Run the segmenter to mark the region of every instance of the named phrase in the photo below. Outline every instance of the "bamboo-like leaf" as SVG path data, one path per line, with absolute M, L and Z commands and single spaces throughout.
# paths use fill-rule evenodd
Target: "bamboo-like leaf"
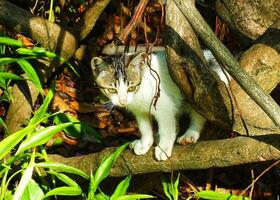
M 7 126 L 3 119 L 0 117 L 0 125 L 3 127 L 5 127 L 3 128 L 7 130 Z
M 22 199 L 25 200 L 42 200 L 44 198 L 44 194 L 42 190 L 38 184 L 39 183 L 37 183 L 32 179 L 31 179 L 28 184 L 22 196 Z
M 77 196 L 82 194 L 82 190 L 78 187 L 73 187 L 65 186 L 61 186 L 63 187 L 58 187 L 54 189 L 53 189 L 46 193 L 45 198 L 46 198 L 50 196 L 56 195 L 67 196 Z
M 110 200 L 110 197 L 103 193 L 99 193 L 92 198 L 88 198 L 88 200 Z
M 3 79 L 20 80 L 18 81 L 22 80 L 26 80 L 25 79 L 13 73 L 7 72 L 0 72 L 0 78 Z
M 17 155 L 22 152 L 33 147 L 35 147 L 41 145 L 45 143 L 53 137 L 56 133 L 73 124 L 74 123 L 69 122 L 67 123 L 61 124 L 59 125 L 51 126 L 41 129 L 37 131 L 30 137 L 24 140 L 20 145 L 15 155 Z
M 73 66 L 67 61 L 64 58 L 60 57 L 54 53 L 46 50 L 44 48 L 40 47 L 35 47 L 32 49 L 23 48 L 19 48 L 15 51 L 19 54 L 29 56 L 38 57 L 36 58 L 42 57 L 46 57 L 52 59 L 57 59 L 62 63 L 64 63 L 71 68 L 74 73 L 78 76 L 79 76 L 77 72 Z
M 71 166 L 60 163 L 50 162 L 42 162 L 40 163 L 36 163 L 35 166 L 36 167 L 48 168 L 59 172 L 65 172 L 69 173 L 76 174 L 86 179 L 89 179 L 89 176 L 84 172 L 83 171 Z
M 24 71 L 28 78 L 33 82 L 40 93 L 42 93 L 42 86 L 39 78 L 36 71 L 34 69 L 30 63 L 26 60 L 22 59 L 23 60 L 18 60 L 17 62 Z
M 67 128 L 63 130 L 68 134 L 76 138 L 81 138 L 81 134 L 84 134 L 91 135 L 95 138 L 95 142 L 101 142 L 101 137 L 99 132 L 95 129 L 80 121 L 79 120 L 72 117 L 71 116 L 64 113 L 60 113 L 54 116 L 54 123 L 57 124 L 68 122 L 72 122 L 74 123 L 73 126 L 67 127 Z
M 11 63 L 16 62 L 21 59 L 8 57 L 2 57 L 4 58 L 0 58 L 0 66 L 4 66 Z
M 75 181 L 68 176 L 64 174 L 53 171 L 49 171 L 48 173 L 52 174 L 58 178 L 60 180 L 65 183 L 69 186 L 74 187 L 79 187 L 79 185 L 75 182 L 77 181 Z
M 117 198 L 117 200 L 133 200 L 144 199 L 155 198 L 155 197 L 151 195 L 141 194 L 134 194 L 130 195 L 125 195 Z
M 229 194 L 225 194 L 210 190 L 204 190 L 206 191 L 196 192 L 194 196 L 205 199 L 214 200 L 249 200 L 249 198 L 247 197 L 240 196 Z
M 35 126 L 28 126 L 12 134 L 0 142 L 0 160 L 12 150 L 27 134 L 32 132 L 34 130 Z
M 47 95 L 39 109 L 37 110 L 32 118 L 29 123 L 29 125 L 35 125 L 42 121 L 45 115 L 49 105 L 54 95 L 55 91 L 55 84 L 54 81 L 51 85 Z
M 173 200 L 172 196 L 170 195 L 172 195 L 170 191 L 170 184 L 166 177 L 165 176 L 162 178 L 162 182 L 163 190 L 165 194 L 168 198 L 169 200 Z
M 131 178 L 131 176 L 127 176 L 125 179 L 120 182 L 112 195 L 110 199 L 111 200 L 115 200 L 119 197 L 125 195 L 129 186 Z
M 21 41 L 19 40 L 14 39 L 7 37 L 0 37 L 0 44 L 13 46 L 22 47 L 23 45 Z
M 94 185 L 95 185 L 94 176 L 92 173 L 92 172 L 91 170 L 89 183 L 88 192 L 88 200 L 94 200 L 95 195 L 95 191 L 93 191 Z
M 30 162 L 25 170 L 26 171 L 24 171 L 18 186 L 17 187 L 15 193 L 13 197 L 13 200 L 21 200 L 22 198 L 22 196 L 26 188 L 32 177 L 34 166 L 35 155 L 35 151 L 34 150 L 31 156 Z
M 106 178 L 109 174 L 111 168 L 114 162 L 124 149 L 127 148 L 128 144 L 125 144 L 120 147 L 112 154 L 107 157 L 104 158 L 96 172 L 95 171 L 94 178 L 94 182 L 92 190 L 95 192 L 100 182 Z

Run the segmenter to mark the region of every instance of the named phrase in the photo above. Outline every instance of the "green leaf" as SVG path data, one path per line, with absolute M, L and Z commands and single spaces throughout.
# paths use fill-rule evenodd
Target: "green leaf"
M 69 173 L 76 174 L 86 179 L 89 179 L 89 176 L 84 172 L 83 171 L 71 166 L 66 165 L 61 163 L 49 162 L 43 162 L 39 163 L 36 163 L 35 166 L 38 167 L 47 168 L 61 172 L 65 172 Z
M 19 40 L 14 39 L 7 37 L 0 37 L 0 44 L 13 46 L 22 47 L 23 45 L 21 41 Z
M 205 190 L 207 191 L 203 191 L 195 193 L 194 196 L 205 199 L 214 200 L 249 200 L 249 198 L 247 197 L 240 196 L 229 194 L 225 194 L 217 192 L 210 190 Z
M 56 195 L 69 196 L 77 196 L 82 194 L 82 190 L 78 187 L 73 187 L 65 186 L 61 186 L 63 187 L 58 187 L 54 189 L 53 189 L 46 193 L 45 198 L 49 197 L 50 196 Z
M 22 196 L 22 199 L 27 200 L 39 200 L 43 199 L 44 195 L 43 191 L 42 190 L 38 184 L 39 183 L 37 183 L 32 179 L 31 179 L 28 184 Z
M 170 184 L 166 177 L 165 176 L 162 178 L 162 182 L 163 190 L 165 194 L 168 198 L 169 200 L 173 200 L 173 199 L 170 192 Z
M 131 195 L 125 195 L 117 198 L 117 200 L 135 200 L 142 199 L 155 198 L 154 196 L 143 194 L 133 194 Z
M 88 200 L 110 200 L 110 197 L 103 193 L 99 193 L 92 198 L 88 198 Z
M 8 130 L 7 129 L 7 126 L 3 119 L 0 117 L 0 125 L 4 127 L 4 129 Z
M 29 62 L 23 59 L 22 60 L 18 60 L 17 62 L 24 71 L 28 78 L 33 82 L 40 93 L 42 93 L 42 86 L 39 78 L 36 72 L 32 66 Z
M 101 142 L 101 138 L 100 133 L 93 128 L 82 122 L 77 119 L 76 119 L 71 116 L 64 113 L 60 113 L 54 116 L 54 123 L 57 124 L 59 124 L 67 122 L 72 122 L 74 123 L 73 126 L 68 127 L 64 129 L 65 132 L 70 135 L 74 137 L 79 139 L 82 137 L 81 134 L 86 135 L 92 135 L 95 139 L 96 140 L 91 142 Z
M 45 115 L 49 105 L 54 95 L 55 91 L 55 84 L 54 81 L 51 85 L 47 95 L 39 109 L 37 110 L 32 118 L 29 123 L 29 125 L 35 125 L 42 121 Z
M 131 178 L 131 176 L 127 176 L 125 179 L 120 182 L 112 195 L 110 199 L 111 200 L 115 200 L 119 197 L 125 195 L 129 186 Z
M 69 126 L 73 124 L 74 123 L 69 122 L 67 123 L 61 124 L 59 125 L 51 126 L 41 129 L 37 131 L 30 137 L 24 140 L 20 145 L 15 155 L 17 155 L 28 149 L 41 145 L 45 143 L 58 132 Z
M 0 72 L 0 78 L 3 79 L 20 80 L 18 81 L 22 80 L 26 80 L 25 79 L 13 73 L 7 72 Z
M 20 181 L 17 187 L 14 195 L 13 200 L 21 200 L 22 198 L 22 196 L 26 188 L 32 177 L 34 166 L 35 155 L 35 151 L 33 151 L 30 161 L 29 165 L 27 167 L 24 171 Z
M 16 62 L 21 59 L 16 58 L 5 57 L 3 57 L 5 58 L 0 58 L 0 66 L 3 66 L 11 63 Z
M 6 138 L 0 142 L 0 160 L 10 152 L 25 136 L 30 133 L 34 131 L 35 126 L 28 126 L 16 132 Z
M 179 193 L 178 189 L 179 183 L 180 174 L 178 174 L 178 176 L 174 184 L 173 185 L 173 194 L 174 200 L 178 200 Z
M 114 162 L 124 149 L 127 148 L 128 144 L 125 144 L 120 147 L 112 154 L 104 158 L 101 163 L 99 167 L 95 173 L 94 176 L 94 184 L 92 186 L 93 188 L 91 189 L 95 192 L 100 182 L 106 178 L 109 174 L 111 168 Z
M 52 174 L 58 178 L 60 180 L 65 183 L 69 186 L 74 187 L 79 187 L 79 185 L 75 182 L 77 181 L 75 181 L 68 176 L 64 174 L 53 171 L 49 171 L 48 173 Z

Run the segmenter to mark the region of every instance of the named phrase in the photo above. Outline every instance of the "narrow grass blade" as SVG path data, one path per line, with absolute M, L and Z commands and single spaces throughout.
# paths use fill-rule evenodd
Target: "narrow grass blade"
M 133 200 L 144 199 L 155 198 L 154 196 L 143 194 L 133 194 L 131 195 L 125 195 L 117 198 L 117 200 Z
M 21 41 L 19 40 L 14 39 L 7 37 L 0 37 L 0 44 L 13 46 L 22 47 L 23 47 L 23 45 Z
M 101 136 L 99 132 L 95 129 L 82 122 L 77 119 L 76 119 L 71 116 L 64 113 L 60 113 L 54 116 L 54 123 L 57 124 L 68 122 L 72 122 L 74 123 L 73 126 L 67 127 L 67 128 L 63 130 L 68 134 L 76 138 L 80 138 L 83 136 L 80 134 L 85 134 L 94 136 L 95 140 L 96 138 L 95 142 L 101 142 Z
M 205 190 L 207 191 L 202 191 L 197 193 L 196 192 L 194 196 L 205 199 L 214 200 L 249 200 L 249 198 L 247 197 L 240 196 L 229 194 L 225 194 L 217 192 L 210 190 Z
M 120 182 L 112 195 L 110 199 L 111 200 L 115 200 L 119 197 L 125 195 L 129 186 L 131 178 L 131 176 L 127 176 L 125 179 Z
M 99 193 L 92 198 L 88 198 L 88 200 L 111 200 L 110 197 L 103 193 Z
M 49 105 L 54 95 L 55 91 L 55 83 L 52 83 L 49 90 L 47 95 L 39 109 L 37 110 L 32 118 L 29 123 L 31 125 L 35 125 L 39 123 L 43 119 L 45 115 Z
M 53 171 L 49 171 L 48 173 L 52 174 L 58 178 L 60 180 L 69 186 L 74 187 L 79 187 L 79 185 L 72 179 L 68 176 L 64 174 Z
M 109 174 L 111 168 L 114 162 L 124 149 L 127 148 L 128 144 L 125 144 L 120 147 L 112 154 L 107 157 L 104 158 L 99 167 L 95 173 L 94 175 L 94 179 L 95 183 L 94 182 L 93 189 L 91 189 L 95 192 L 100 182 L 106 178 Z
M 89 179 L 89 176 L 84 172 L 83 171 L 71 166 L 60 163 L 50 162 L 43 162 L 39 163 L 36 163 L 35 166 L 38 167 L 47 168 L 57 171 L 61 172 L 65 172 L 69 173 L 76 174 L 86 179 Z
M 21 200 L 22 198 L 22 196 L 26 188 L 32 177 L 34 166 L 35 154 L 35 150 L 32 154 L 29 165 L 27 167 L 24 172 L 18 185 L 16 189 L 15 193 L 13 197 L 13 200 Z
M 32 65 L 26 60 L 22 59 L 23 60 L 18 60 L 17 62 L 24 71 L 27 76 L 29 79 L 30 80 L 34 83 L 39 92 L 42 93 L 43 90 L 42 87 L 41 83 L 36 71 L 34 69 Z
M 16 62 L 21 59 L 16 58 L 6 57 L 4 57 L 4 58 L 0 58 L 0 66 L 4 66 L 11 63 Z
M 46 198 L 50 196 L 56 195 L 69 196 L 77 196 L 82 194 L 82 190 L 78 187 L 74 187 L 62 186 L 63 187 L 58 187 L 49 191 L 50 192 L 47 192 L 44 198 Z
M 18 131 L 9 136 L 0 142 L 0 160 L 10 152 L 25 136 L 30 133 L 34 130 L 35 126 L 28 126 Z
M 3 79 L 18 80 L 18 81 L 22 80 L 26 80 L 25 79 L 13 73 L 7 72 L 0 72 L 0 78 Z
M 165 194 L 169 200 L 173 200 L 172 196 L 170 195 L 172 195 L 170 189 L 171 185 L 170 187 L 171 184 L 170 183 L 165 176 L 162 178 L 162 182 L 163 190 Z
M 35 132 L 32 136 L 24 140 L 20 145 L 15 155 L 17 155 L 28 149 L 41 145 L 45 143 L 49 140 L 58 132 L 69 126 L 70 126 L 74 123 L 69 122 L 69 123 L 60 124 L 60 125 L 51 126 L 47 127 Z
M 25 200 L 42 200 L 44 198 L 44 194 L 42 190 L 38 184 L 39 183 L 37 183 L 32 179 L 31 179 L 28 184 L 22 196 L 22 199 Z

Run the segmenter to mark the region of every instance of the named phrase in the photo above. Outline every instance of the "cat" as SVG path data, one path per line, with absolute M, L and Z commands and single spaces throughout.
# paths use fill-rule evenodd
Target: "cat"
M 107 96 L 112 103 L 116 106 L 125 108 L 134 114 L 141 134 L 141 138 L 132 142 L 130 146 L 137 155 L 145 155 L 154 142 L 152 124 L 150 114 L 154 117 L 158 125 L 158 132 L 159 140 L 155 150 L 155 156 L 156 160 L 161 161 L 167 160 L 171 155 L 176 138 L 178 121 L 180 115 L 184 113 L 188 113 L 190 117 L 190 123 L 188 128 L 184 134 L 177 139 L 177 143 L 183 144 L 196 143 L 205 124 L 206 119 L 192 108 L 185 99 L 179 88 L 170 77 L 164 51 L 156 51 L 148 55 L 144 52 L 131 56 L 119 55 L 121 56 L 112 56 L 108 57 L 104 60 L 98 57 L 94 57 L 91 61 L 91 67 L 94 79 L 103 94 Z

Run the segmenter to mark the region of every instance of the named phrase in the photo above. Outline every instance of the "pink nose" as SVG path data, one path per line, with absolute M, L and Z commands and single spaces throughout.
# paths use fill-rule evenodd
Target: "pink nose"
M 127 105 L 127 98 L 125 97 L 119 97 L 119 102 L 121 106 L 123 106 Z

